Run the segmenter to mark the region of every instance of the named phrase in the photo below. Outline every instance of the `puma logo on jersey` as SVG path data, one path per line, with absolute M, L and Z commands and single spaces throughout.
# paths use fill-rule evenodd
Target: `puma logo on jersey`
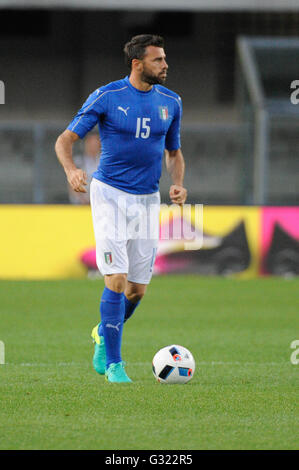
M 107 328 L 113 328 L 117 330 L 119 333 L 119 325 L 121 325 L 120 321 L 119 323 L 116 324 L 118 325 L 113 325 L 109 323 L 107 324 L 106 325 Z
M 119 105 L 117 109 L 123 111 L 127 117 L 127 111 L 131 108 L 128 107 L 125 109 L 120 106 Z

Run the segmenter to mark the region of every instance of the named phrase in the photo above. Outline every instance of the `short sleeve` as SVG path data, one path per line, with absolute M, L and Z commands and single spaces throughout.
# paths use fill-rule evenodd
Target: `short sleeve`
M 90 94 L 90 95 L 83 105 L 74 118 L 70 123 L 67 128 L 69 130 L 76 133 L 82 139 L 97 123 L 100 117 L 106 113 L 106 93 L 100 89 L 99 89 Z
M 170 151 L 179 149 L 181 147 L 180 136 L 180 132 L 182 112 L 182 104 L 181 99 L 179 96 L 175 101 L 175 113 L 171 124 L 166 135 L 165 146 L 166 149 Z

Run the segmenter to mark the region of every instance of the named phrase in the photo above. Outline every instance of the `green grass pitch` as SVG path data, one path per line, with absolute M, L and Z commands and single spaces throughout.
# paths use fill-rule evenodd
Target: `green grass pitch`
M 93 370 L 91 362 L 93 350 L 90 334 L 92 327 L 99 321 L 98 306 L 103 284 L 99 281 L 0 282 L 0 338 L 5 344 L 5 364 L 0 366 L 0 449 L 82 449 L 129 450 L 258 449 L 298 449 L 298 410 L 299 366 L 291 363 L 291 342 L 299 338 L 299 280 L 264 279 L 256 280 L 239 280 L 190 276 L 153 278 L 147 294 L 131 320 L 124 327 L 123 356 L 127 363 L 127 371 L 135 383 L 121 385 L 109 384 Z M 151 371 L 151 359 L 159 348 L 173 343 L 180 344 L 190 349 L 196 360 L 196 371 L 191 383 L 184 385 L 163 385 L 156 382 Z

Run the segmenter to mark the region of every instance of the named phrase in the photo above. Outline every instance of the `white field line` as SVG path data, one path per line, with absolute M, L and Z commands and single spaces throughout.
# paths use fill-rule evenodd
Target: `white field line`
M 199 361 L 201 362 L 196 362 L 196 366 L 224 366 L 228 365 L 237 366 L 272 366 L 276 366 L 289 364 L 289 361 L 279 362 L 244 362 L 234 361 L 230 362 L 222 361 Z M 37 363 L 11 363 L 7 362 L 6 365 L 10 366 L 33 367 L 46 367 L 55 366 L 60 367 L 83 366 L 90 366 L 89 362 L 67 362 Z M 145 366 L 151 366 L 151 362 L 134 362 L 127 364 L 130 366 L 144 367 Z

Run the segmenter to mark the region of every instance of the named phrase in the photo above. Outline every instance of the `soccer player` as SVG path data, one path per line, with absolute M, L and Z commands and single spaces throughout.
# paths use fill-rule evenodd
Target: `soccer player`
M 93 365 L 98 374 L 105 374 L 107 382 L 121 383 L 132 382 L 125 370 L 121 355 L 121 347 L 123 324 L 131 317 L 143 296 L 151 279 L 159 237 L 159 212 L 160 204 L 159 183 L 162 165 L 162 158 L 166 149 L 166 167 L 172 179 L 169 195 L 172 203 L 183 205 L 188 194 L 183 185 L 185 163 L 180 147 L 180 126 L 182 110 L 181 99 L 177 94 L 163 86 L 166 80 L 168 67 L 164 50 L 164 42 L 161 36 L 144 34 L 133 37 L 124 47 L 124 53 L 131 73 L 124 78 L 100 87 L 91 94 L 63 133 L 58 137 L 55 147 L 57 156 L 65 171 L 69 183 L 76 192 L 85 192 L 86 174 L 82 169 L 76 167 L 72 158 L 72 146 L 77 139 L 82 138 L 98 124 L 102 147 L 99 165 L 91 183 L 90 196 L 96 244 L 97 265 L 104 277 L 105 285 L 100 304 L 101 323 L 92 330 L 92 337 L 95 343 Z M 146 223 L 151 226 L 150 233 L 136 230 Z

